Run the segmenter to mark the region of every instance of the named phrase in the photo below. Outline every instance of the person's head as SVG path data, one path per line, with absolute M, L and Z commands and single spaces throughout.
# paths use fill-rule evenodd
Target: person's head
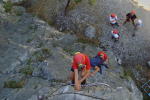
M 112 32 L 114 33 L 112 34 L 119 34 L 119 31 L 116 29 L 115 28 Z
M 104 60 L 105 61 L 108 59 L 107 54 L 105 52 L 101 51 L 99 51 L 97 55 L 98 56 Z
M 97 55 L 102 58 L 104 58 L 104 52 L 103 51 L 99 51 Z
M 114 13 L 112 13 L 111 16 L 113 18 L 115 18 L 117 15 Z
M 135 9 L 134 11 L 133 9 L 131 12 L 132 15 L 135 15 L 136 13 Z

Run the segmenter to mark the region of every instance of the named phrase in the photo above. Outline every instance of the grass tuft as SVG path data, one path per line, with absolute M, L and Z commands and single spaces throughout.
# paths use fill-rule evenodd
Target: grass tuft
M 9 81 L 4 82 L 4 88 L 23 88 L 23 87 L 25 84 L 25 80 L 21 80 L 17 82 L 18 81 L 11 80 Z
M 26 67 L 21 69 L 20 72 L 21 73 L 25 74 L 26 75 L 32 75 L 33 71 L 33 67 L 32 66 L 28 66 Z
M 98 45 L 100 44 L 98 39 L 90 39 L 84 36 L 78 36 L 77 42 L 84 43 L 84 44 L 88 44 L 96 46 L 100 46 Z
M 11 2 L 12 1 L 7 1 L 9 2 L 4 2 L 4 6 L 3 7 L 5 10 L 5 12 L 10 13 L 12 9 L 13 5 Z
M 95 5 L 96 4 L 96 0 L 89 0 L 89 4 L 91 5 Z

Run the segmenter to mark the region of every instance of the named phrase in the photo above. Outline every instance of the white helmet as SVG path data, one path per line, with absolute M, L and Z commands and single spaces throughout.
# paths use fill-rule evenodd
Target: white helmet
M 137 23 L 141 25 L 142 24 L 142 20 L 140 19 L 139 18 Z

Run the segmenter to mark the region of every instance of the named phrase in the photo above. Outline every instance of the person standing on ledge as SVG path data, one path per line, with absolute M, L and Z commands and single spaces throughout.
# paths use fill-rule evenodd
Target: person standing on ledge
M 128 22 L 132 22 L 133 26 L 136 27 L 134 22 L 135 22 L 136 17 L 137 19 L 136 12 L 137 11 L 133 10 L 131 12 L 126 14 L 126 19 L 123 24 L 123 25 L 127 23 Z
M 83 86 L 86 82 L 86 80 L 90 74 L 90 70 L 91 66 L 90 64 L 90 60 L 88 56 L 82 53 L 78 52 L 76 52 L 73 58 L 73 61 L 71 71 L 71 76 L 70 77 L 73 85 L 74 84 L 75 85 L 75 89 L 79 91 L 81 88 L 81 83 Z

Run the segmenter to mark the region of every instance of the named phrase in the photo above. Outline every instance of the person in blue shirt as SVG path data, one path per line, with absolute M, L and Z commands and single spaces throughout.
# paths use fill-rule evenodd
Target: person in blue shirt
M 93 72 L 89 75 L 92 76 L 96 74 L 97 72 L 101 72 L 99 73 L 102 74 L 102 70 L 105 68 L 110 68 L 107 66 L 108 65 L 104 63 L 107 62 L 108 62 L 108 58 L 106 58 L 107 55 L 103 52 L 102 53 L 102 54 L 97 53 L 99 54 L 94 57 L 90 59 L 91 67 L 93 70 L 94 68 L 94 72 Z M 106 59 L 104 59 L 104 55 L 105 57 Z

